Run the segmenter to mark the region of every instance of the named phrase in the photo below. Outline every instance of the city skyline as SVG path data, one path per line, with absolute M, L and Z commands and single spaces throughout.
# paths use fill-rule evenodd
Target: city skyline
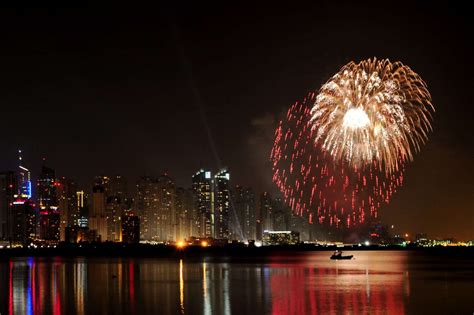
M 294 214 L 278 193 L 273 195 L 267 192 L 262 192 L 230 182 L 230 173 L 226 167 L 215 172 L 208 169 L 201 169 L 191 176 L 190 184 L 180 186 L 166 173 L 156 176 L 139 176 L 135 182 L 120 175 L 107 176 L 103 175 L 95 176 L 86 187 L 78 186 L 73 179 L 56 175 L 55 169 L 49 167 L 43 158 L 41 171 L 35 185 L 31 185 L 31 176 L 24 158 L 18 158 L 18 171 L 0 171 L 1 179 L 2 196 L 9 196 L 5 189 L 13 189 L 11 193 L 13 211 L 29 214 L 34 222 L 30 227 L 22 227 L 14 239 L 24 239 L 25 235 L 31 234 L 33 239 L 48 241 L 70 241 L 73 233 L 83 240 L 89 241 L 93 240 L 118 242 L 133 240 L 162 242 L 188 240 L 197 237 L 245 241 L 253 240 L 262 241 L 266 231 L 296 231 L 301 241 L 333 241 L 346 239 L 331 233 L 339 230 L 345 233 L 345 228 L 334 228 L 321 224 L 309 224 L 308 217 Z M 365 223 L 369 231 L 392 228 L 383 232 L 410 240 L 426 239 L 428 235 L 432 238 L 441 242 L 452 239 L 454 235 L 432 235 L 423 230 L 410 231 L 394 227 L 389 221 L 377 220 Z M 363 230 L 348 229 L 359 235 L 351 240 L 371 239 Z M 8 220 L 8 211 L 2 208 L 1 222 Z M 129 226 L 138 229 L 136 233 L 126 230 Z M 7 239 L 3 225 L 1 233 L 3 240 Z M 471 240 L 454 237 L 455 240 L 466 241 Z M 122 238 L 122 233 L 127 233 L 127 238 Z M 15 231 L 9 230 L 10 236 Z M 6 201 L 2 198 L 2 206 Z
M 30 171 L 36 181 L 44 156 L 57 172 L 87 189 L 92 178 L 101 174 L 120 174 L 133 181 L 141 175 L 158 176 L 165 172 L 171 175 L 179 186 L 189 186 L 190 174 L 201 168 L 217 170 L 227 165 L 236 184 L 276 195 L 276 187 L 271 181 L 271 168 L 268 161 L 274 129 L 284 109 L 320 86 L 339 68 L 351 60 L 358 61 L 375 56 L 401 61 L 409 65 L 426 81 L 436 109 L 433 132 L 428 143 L 407 168 L 404 183 L 391 202 L 380 209 L 381 218 L 405 230 L 426 232 L 431 235 L 450 235 L 464 239 L 473 239 L 473 138 L 469 132 L 472 113 L 470 86 L 472 43 L 462 39 L 469 38 L 468 18 L 462 5 L 447 7 L 416 2 L 386 21 L 387 8 L 382 5 L 369 8 L 353 4 L 313 4 L 285 9 L 280 7 L 256 8 L 243 25 L 239 17 L 247 12 L 244 4 L 218 7 L 205 4 L 163 5 L 150 16 L 139 10 L 123 11 L 120 16 L 103 12 L 90 16 L 86 8 L 46 10 L 10 8 L 3 10 L 2 30 L 5 46 L 2 56 L 2 84 L 4 91 L 0 97 L 2 122 L 0 129 L 2 148 L 0 170 L 17 170 L 16 151 L 22 147 Z

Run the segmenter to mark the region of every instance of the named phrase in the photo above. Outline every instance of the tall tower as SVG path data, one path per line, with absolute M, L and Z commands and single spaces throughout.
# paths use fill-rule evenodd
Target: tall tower
M 140 239 L 140 218 L 131 211 L 128 212 L 123 214 L 121 220 L 122 238 L 122 242 L 127 243 L 139 243 Z
M 233 237 L 237 239 L 248 240 L 255 240 L 256 232 L 255 194 L 251 188 L 245 188 L 241 186 L 237 185 L 233 191 L 232 196 L 232 204 L 234 208 L 235 214 L 236 214 L 234 219 L 231 215 L 232 229 Z
M 18 149 L 18 159 L 19 157 L 18 164 L 18 176 L 17 180 L 18 184 L 18 195 L 20 198 L 27 199 L 31 199 L 32 194 L 31 175 L 29 169 L 27 169 L 23 160 L 22 155 L 22 151 Z
M 77 224 L 81 227 L 88 227 L 88 209 L 86 197 L 87 196 L 83 190 L 81 190 L 76 192 L 76 206 L 77 212 L 79 216 L 77 222 Z
M 175 240 L 183 240 L 191 236 L 199 235 L 196 229 L 195 221 L 195 206 L 193 200 L 193 195 L 192 190 L 179 187 L 176 190 L 176 206 L 175 219 L 176 233 Z
M 127 183 L 124 177 L 120 175 L 117 175 L 110 178 L 106 200 L 107 231 L 107 240 L 112 241 L 121 241 L 122 237 L 122 229 L 121 218 L 125 211 L 128 207 Z
M 70 226 L 78 225 L 79 215 L 79 211 L 76 200 L 77 196 L 76 194 L 77 192 L 76 186 L 74 182 L 64 177 L 61 178 L 56 181 L 56 189 L 59 209 L 60 217 L 60 237 L 61 241 L 65 241 L 65 233 L 66 227 Z
M 36 236 L 36 213 L 33 205 L 30 199 L 23 199 L 17 198 L 13 203 L 11 217 L 11 231 L 9 240 L 13 244 L 20 244 L 24 246 L 28 245 Z
M 108 189 L 107 196 L 112 196 L 118 198 L 120 201 L 120 203 L 125 204 L 128 200 L 129 199 L 127 186 L 127 181 L 125 177 L 121 175 L 115 175 L 110 178 L 108 185 Z
M 197 211 L 197 223 L 199 232 L 198 236 L 205 237 L 214 237 L 214 213 L 213 186 L 212 181 L 211 172 L 206 170 L 201 169 L 192 177 L 192 181 L 193 193 L 194 193 Z
M 90 230 L 96 230 L 97 236 L 101 241 L 105 241 L 107 238 L 107 231 L 106 208 L 106 193 L 108 189 L 109 178 L 104 176 L 98 176 L 94 181 L 92 191 L 92 207 L 90 211 L 89 216 L 88 224 Z
M 270 196 L 266 191 L 260 195 L 260 202 L 257 213 L 256 218 L 256 240 L 262 240 L 263 232 L 265 230 L 272 230 L 272 222 L 271 218 L 272 210 L 272 200 Z
M 140 219 L 140 239 L 147 241 L 156 240 L 158 234 L 156 222 L 156 218 L 158 214 L 159 201 L 158 200 L 157 183 L 151 177 L 143 176 L 137 181 L 136 205 Z
M 12 228 L 12 215 L 13 203 L 15 200 L 15 196 L 17 193 L 17 180 L 15 172 L 12 171 L 0 172 L 0 240 L 8 240 L 11 234 Z
M 149 241 L 168 241 L 176 239 L 176 200 L 175 185 L 173 181 L 166 173 L 157 178 L 153 178 L 146 176 L 140 178 L 137 184 L 136 206 L 140 217 L 140 227 L 141 239 Z
M 158 208 L 158 215 L 155 222 L 157 226 L 158 236 L 157 234 L 158 240 L 163 241 L 176 240 L 176 219 L 175 214 L 176 210 L 175 203 L 175 185 L 173 181 L 167 174 L 163 174 L 157 178 L 157 187 L 158 199 L 159 203 Z
M 226 169 L 221 169 L 214 177 L 214 199 L 215 205 L 214 204 L 215 231 L 215 238 L 228 239 L 230 234 L 229 232 L 230 196 L 229 186 L 230 174 Z
M 56 181 L 54 169 L 48 167 L 43 164 L 38 182 L 38 198 L 40 214 L 40 238 L 44 240 L 53 241 L 59 241 L 60 237 L 60 216 L 56 189 L 58 184 Z

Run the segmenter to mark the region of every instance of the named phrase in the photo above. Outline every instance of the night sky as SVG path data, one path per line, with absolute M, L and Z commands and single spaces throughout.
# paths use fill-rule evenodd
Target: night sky
M 302 3 L 284 7 L 272 5 L 256 7 L 255 3 L 228 1 L 225 6 L 195 1 L 153 8 L 85 8 L 35 9 L 1 8 L 0 16 L 0 169 L 13 169 L 16 164 L 16 150 L 22 147 L 26 161 L 36 177 L 43 157 L 62 176 L 73 178 L 85 189 L 89 189 L 93 176 L 101 174 L 123 174 L 133 184 L 140 175 L 158 175 L 166 171 L 182 186 L 190 186 L 191 175 L 201 167 L 215 169 L 226 165 L 230 170 L 232 183 L 275 192 L 268 160 L 275 126 L 288 106 L 315 90 L 346 63 L 376 56 L 406 63 L 427 82 L 436 110 L 433 132 L 428 143 L 408 166 L 405 175 L 406 182 L 391 204 L 380 209 L 383 218 L 402 232 L 426 232 L 433 237 L 440 236 L 474 240 L 474 174 L 473 107 L 474 103 L 472 10 L 467 7 L 452 7 L 450 2 L 432 4 L 428 1 L 362 5 L 328 2 Z

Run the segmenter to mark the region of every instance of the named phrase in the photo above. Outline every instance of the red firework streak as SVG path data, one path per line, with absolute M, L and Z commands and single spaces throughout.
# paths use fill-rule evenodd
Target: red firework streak
M 401 157 L 395 170 L 389 174 L 377 160 L 366 164 L 358 169 L 343 161 L 336 161 L 315 142 L 316 129 L 312 129 L 310 110 L 316 98 L 316 93 L 310 93 L 302 102 L 298 102 L 291 106 L 286 116 L 280 123 L 275 132 L 275 140 L 270 156 L 273 172 L 273 180 L 283 195 L 285 201 L 291 208 L 295 214 L 308 217 L 310 223 L 316 222 L 320 224 L 338 228 L 358 226 L 376 218 L 378 210 L 384 203 L 388 203 L 397 189 L 403 184 L 404 161 Z

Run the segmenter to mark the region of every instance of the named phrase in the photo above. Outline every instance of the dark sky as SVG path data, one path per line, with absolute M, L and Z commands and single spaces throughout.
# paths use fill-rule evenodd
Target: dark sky
M 37 173 L 44 155 L 57 173 L 75 179 L 86 189 L 96 174 L 124 174 L 132 183 L 142 174 L 157 175 L 165 171 L 175 178 L 178 185 L 189 186 L 191 174 L 201 167 L 216 169 L 220 166 L 229 166 L 232 183 L 273 191 L 268 158 L 274 128 L 279 116 L 289 105 L 315 90 L 348 61 L 357 61 L 374 56 L 402 61 L 416 71 L 428 84 L 436 109 L 434 129 L 427 144 L 408 167 L 405 176 L 406 182 L 390 205 L 381 209 L 382 217 L 403 231 L 426 231 L 432 236 L 449 236 L 474 239 L 473 102 L 473 57 L 472 10 L 467 6 L 455 7 L 449 2 L 386 2 L 382 8 L 377 2 L 364 5 L 333 1 L 297 4 L 281 7 L 272 4 L 257 6 L 251 2 L 226 1 L 224 5 L 195 1 L 151 8 L 112 7 L 102 8 L 3 8 L 0 12 L 0 169 L 12 169 L 16 164 L 16 150 L 21 147 L 31 168 Z

